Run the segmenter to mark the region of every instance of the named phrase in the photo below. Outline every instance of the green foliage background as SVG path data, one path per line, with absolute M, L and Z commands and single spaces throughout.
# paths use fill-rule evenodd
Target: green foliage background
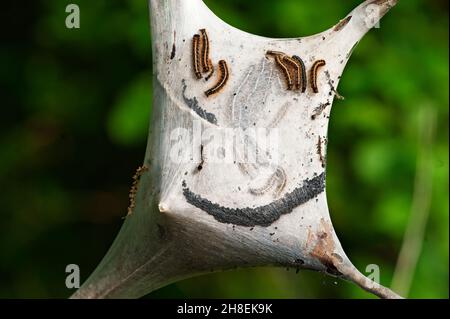
M 0 72 L 1 102 L 0 133 L 0 297 L 66 297 L 73 293 L 64 286 L 66 264 L 79 264 L 83 281 L 104 255 L 119 229 L 128 204 L 128 191 L 134 171 L 143 158 L 152 103 L 152 57 L 147 0 L 105 0 L 87 1 L 36 0 L 25 6 L 2 4 L 2 21 L 8 23 L 1 29 Z M 417 154 L 421 148 L 419 134 L 424 108 L 437 113 L 437 125 L 431 153 L 433 190 L 430 212 L 421 254 L 409 296 L 417 298 L 448 298 L 449 208 L 448 113 L 449 109 L 448 44 L 448 0 L 400 0 L 398 5 L 382 20 L 380 29 L 372 30 L 357 47 L 338 88 L 347 100 L 334 103 L 329 131 L 327 188 L 332 218 L 344 247 L 359 269 L 364 270 L 367 264 L 380 264 L 382 284 L 389 286 L 410 212 L 413 196 Z M 153 293 L 148 297 L 253 297 L 284 298 L 323 297 L 371 297 L 350 284 L 317 273 L 280 269 L 261 268 L 214 274 L 183 281 Z M 246 31 L 270 37 L 294 37 L 312 34 L 330 27 L 361 1 L 311 0 L 285 0 L 233 1 L 207 0 L 207 4 L 227 22 Z M 65 28 L 65 6 L 73 1 L 81 8 L 81 28 L 73 31 Z

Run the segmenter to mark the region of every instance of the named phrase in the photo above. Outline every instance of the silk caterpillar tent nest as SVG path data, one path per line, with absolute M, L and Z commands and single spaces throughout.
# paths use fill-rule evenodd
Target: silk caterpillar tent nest
M 396 4 L 396 0 L 366 0 L 330 29 L 312 36 L 290 39 L 271 39 L 243 32 L 223 22 L 200 0 L 150 0 L 150 7 L 154 65 L 153 114 L 147 149 L 142 167 L 149 168 L 139 173 L 139 186 L 133 194 L 133 207 L 113 245 L 99 266 L 73 297 L 78 298 L 132 298 L 139 297 L 175 281 L 213 271 L 259 266 L 291 267 L 318 271 L 352 282 L 382 298 L 399 298 L 397 294 L 362 275 L 353 265 L 343 250 L 332 224 L 326 198 L 326 161 L 327 131 L 332 104 L 340 78 L 355 46 L 368 31 Z M 216 68 L 217 85 L 199 79 L 212 68 Z M 283 53 L 268 56 L 269 51 Z

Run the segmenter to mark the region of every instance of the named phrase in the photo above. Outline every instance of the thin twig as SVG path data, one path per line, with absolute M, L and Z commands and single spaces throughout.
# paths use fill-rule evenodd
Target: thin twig
M 432 107 L 424 107 L 420 130 L 419 153 L 418 157 L 413 198 L 410 217 L 404 236 L 403 242 L 398 259 L 392 282 L 392 288 L 406 296 L 408 296 L 413 279 L 417 263 L 419 259 L 422 247 L 423 240 L 430 209 L 432 190 L 432 167 L 431 163 L 432 155 L 432 146 L 435 132 L 436 112 Z

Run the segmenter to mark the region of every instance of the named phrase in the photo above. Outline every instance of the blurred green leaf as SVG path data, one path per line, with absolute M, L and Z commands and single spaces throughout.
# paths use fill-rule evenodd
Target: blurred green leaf
M 151 78 L 148 74 L 144 74 L 131 83 L 129 87 L 122 93 L 113 107 L 108 117 L 108 132 L 112 140 L 116 143 L 124 145 L 132 145 L 146 140 L 151 107 L 151 97 L 152 95 Z

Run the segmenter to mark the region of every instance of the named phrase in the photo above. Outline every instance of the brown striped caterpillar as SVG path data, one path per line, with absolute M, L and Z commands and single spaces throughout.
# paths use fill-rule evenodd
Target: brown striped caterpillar
M 147 170 L 148 172 L 148 167 L 144 165 L 145 166 L 140 166 L 136 171 L 136 172 L 133 177 L 133 181 L 131 189 L 129 194 L 130 204 L 129 204 L 127 216 L 131 215 L 134 209 L 136 204 L 135 202 L 135 198 L 138 191 L 138 184 L 141 177 Z
M 326 65 L 326 64 L 325 60 L 318 60 L 316 61 L 315 61 L 311 69 L 310 73 L 311 83 L 311 87 L 314 93 L 318 93 L 319 92 L 317 84 L 317 73 L 319 68 Z
M 203 72 L 205 73 L 210 71 L 211 62 L 209 58 L 209 50 L 210 52 L 209 45 L 209 39 L 205 29 L 200 29 L 202 46 L 201 60 Z
M 301 67 L 295 60 L 286 55 L 284 56 L 283 57 L 283 61 L 285 61 L 285 62 L 293 67 L 293 76 L 295 87 L 295 89 L 300 89 L 301 85 L 302 74 L 300 73 L 302 72 Z
M 303 60 L 299 57 L 295 55 L 291 57 L 284 53 L 279 51 L 274 51 L 270 50 L 265 53 L 268 55 L 274 56 L 275 60 L 285 76 L 288 87 L 288 90 L 291 90 L 294 86 L 296 90 L 301 90 L 302 94 L 306 91 L 307 83 L 307 75 L 305 66 Z M 290 67 L 286 66 L 289 65 Z
M 287 85 L 287 90 L 292 90 L 293 83 L 292 80 L 288 67 L 283 63 L 280 56 L 279 55 L 275 55 L 275 60 L 277 64 L 282 71 L 285 77 Z
M 200 69 L 200 63 L 201 65 L 200 56 L 200 36 L 197 34 L 196 33 L 193 37 L 193 58 L 194 72 L 197 78 L 197 79 L 201 79 L 202 77 Z
M 292 58 L 299 66 L 301 70 L 300 72 L 301 78 L 299 79 L 301 84 L 297 87 L 297 89 L 301 89 L 302 94 L 303 93 L 306 91 L 307 83 L 307 75 L 305 65 L 302 59 L 299 57 L 295 55 L 293 55 Z
M 266 54 L 274 57 L 277 65 L 280 69 L 285 77 L 287 85 L 287 90 L 292 90 L 293 84 L 291 76 L 289 69 L 284 63 L 282 60 L 282 58 L 286 57 L 286 54 L 282 52 L 270 50 L 266 52 Z
M 218 64 L 219 65 L 218 69 L 219 67 L 220 74 L 218 82 L 211 88 L 206 91 L 205 90 L 205 95 L 208 97 L 218 92 L 225 86 L 227 82 L 229 77 L 229 73 L 226 61 L 222 60 L 220 60 Z
M 268 50 L 266 53 L 267 55 L 274 56 L 280 55 L 281 56 L 285 55 L 286 54 L 280 51 Z

